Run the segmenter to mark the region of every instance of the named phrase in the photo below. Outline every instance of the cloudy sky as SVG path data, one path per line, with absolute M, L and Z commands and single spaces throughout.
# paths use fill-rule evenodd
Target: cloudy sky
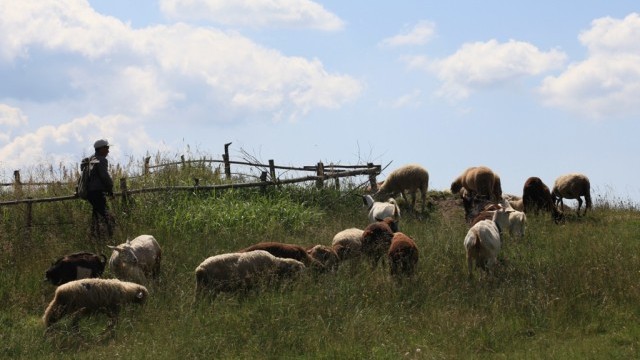
M 152 153 L 181 154 L 187 150 L 218 156 L 226 142 L 232 142 L 232 158 L 242 149 L 264 161 L 275 158 L 277 164 L 308 165 L 321 161 L 348 164 L 359 162 L 392 163 L 390 169 L 411 162 L 421 163 L 431 174 L 431 188 L 444 189 L 467 166 L 488 165 L 501 175 L 505 192 L 519 194 L 527 177 L 540 176 L 550 187 L 557 175 L 579 171 L 590 177 L 595 194 L 640 202 L 640 144 L 640 10 L 635 2 L 625 0 L 569 2 L 445 1 L 408 0 L 395 2 L 282 0 L 0 0 L 0 182 L 10 181 L 13 169 L 28 169 L 40 164 L 75 164 L 81 156 L 91 153 L 93 140 L 104 137 L 117 145 L 112 148 L 111 162 L 123 162 Z

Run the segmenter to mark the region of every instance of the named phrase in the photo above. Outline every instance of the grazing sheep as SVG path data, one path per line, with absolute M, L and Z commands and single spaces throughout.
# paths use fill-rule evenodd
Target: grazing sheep
M 161 249 L 158 243 L 154 237 L 150 235 L 140 235 L 132 240 L 128 240 L 124 243 L 117 246 L 107 246 L 114 251 L 109 260 L 109 267 L 114 276 L 119 279 L 135 282 L 141 284 L 145 284 L 148 276 L 156 277 L 159 275 L 161 258 Z
M 392 197 L 399 193 L 400 193 L 405 200 L 408 200 L 405 191 L 409 191 L 412 196 L 411 205 L 411 209 L 414 209 L 418 190 L 420 190 L 422 203 L 422 211 L 424 211 L 425 206 L 429 180 L 429 175 L 426 169 L 419 165 L 415 164 L 409 164 L 394 170 L 386 179 L 379 189 L 375 196 L 379 198 Z
M 469 230 L 464 240 L 464 245 L 466 250 L 466 254 L 469 278 L 472 277 L 473 262 L 475 261 L 475 265 L 487 271 L 491 271 L 493 267 L 497 262 L 497 256 L 500 250 L 501 242 L 499 228 L 493 220 L 481 220 L 473 225 Z
M 378 202 L 374 201 L 373 197 L 369 195 L 363 195 L 363 200 L 369 211 L 368 218 L 370 223 L 374 223 L 382 220 L 389 217 L 394 219 L 394 231 L 398 231 L 398 222 L 400 218 L 400 212 L 399 208 L 397 204 L 393 198 L 389 198 L 387 202 Z
M 387 217 L 382 221 L 378 221 L 367 226 L 364 230 L 362 237 L 362 254 L 370 259 L 374 267 L 378 262 L 378 260 L 384 256 L 388 251 L 394 232 L 389 225 L 393 223 L 394 219 Z
M 358 257 L 361 255 L 361 251 L 363 230 L 356 228 L 348 228 L 350 229 L 343 230 L 337 233 L 332 240 L 332 248 L 338 256 L 340 261 L 344 261 L 349 259 Z
M 91 278 L 100 277 L 104 270 L 106 263 L 106 256 L 102 254 L 98 255 L 90 252 L 77 252 L 59 258 L 45 271 L 45 281 L 48 281 L 54 285 L 60 285 L 75 280 L 86 278 Z
M 584 212 L 585 216 L 588 209 L 592 208 L 592 202 L 590 192 L 590 181 L 585 175 L 576 173 L 562 175 L 556 179 L 552 192 L 552 196 L 555 203 L 561 204 L 561 210 L 564 211 L 562 200 L 563 198 L 570 199 L 576 199 L 578 203 L 577 213 L 580 217 L 580 209 L 582 205 L 582 201 L 581 197 L 585 197 L 586 205 Z
M 470 195 L 474 195 L 476 197 L 481 196 L 496 202 L 500 200 L 502 195 L 501 182 L 499 176 L 487 167 L 481 166 L 477 167 L 472 167 L 467 169 L 457 178 L 451 183 L 451 192 L 455 194 L 461 191 L 463 188 L 470 192 Z
M 542 181 L 539 177 L 529 177 L 525 182 L 523 189 L 523 198 L 522 196 L 524 211 L 526 213 L 530 213 L 532 212 L 537 215 L 541 211 L 549 212 L 556 223 L 559 223 L 562 219 L 562 213 L 560 213 L 554 203 L 549 189 Z
M 322 264 L 324 268 L 330 271 L 336 271 L 340 260 L 335 250 L 331 247 L 323 245 L 315 245 L 307 250 L 307 253 L 314 259 Z
M 419 257 L 418 249 L 414 240 L 408 236 L 400 232 L 396 232 L 393 236 L 387 255 L 390 266 L 390 272 L 392 276 L 412 276 L 416 270 Z
M 310 267 L 316 270 L 324 270 L 324 266 L 318 261 L 311 257 L 307 252 L 305 248 L 299 245 L 274 242 L 261 242 L 238 251 L 239 253 L 244 253 L 256 250 L 263 250 L 268 252 L 272 255 L 281 258 L 293 259 L 302 262 L 305 266 Z
M 266 281 L 297 275 L 305 269 L 305 265 L 301 262 L 293 259 L 276 257 L 264 250 L 255 250 L 250 252 L 240 253 L 230 253 L 213 256 L 206 259 L 195 269 L 196 285 L 196 296 L 202 296 L 207 290 L 214 299 L 220 292 L 232 292 L 249 289 Z
M 66 315 L 74 315 L 74 326 L 76 326 L 80 316 L 85 313 L 98 312 L 106 313 L 109 318 L 115 323 L 121 305 L 129 303 L 137 303 L 141 304 L 145 302 L 148 296 L 148 292 L 145 287 L 135 283 L 121 281 L 116 279 L 82 279 L 69 282 L 58 287 L 55 292 L 53 300 L 49 304 L 44 313 L 43 320 L 46 327 L 50 326 Z

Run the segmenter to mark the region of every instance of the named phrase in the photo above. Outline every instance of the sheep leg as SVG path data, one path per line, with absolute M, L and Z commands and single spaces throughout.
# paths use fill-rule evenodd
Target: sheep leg
M 468 278 L 471 279 L 472 279 L 473 261 L 473 260 L 472 256 L 470 252 L 467 252 L 467 256 L 468 274 Z
M 582 201 L 580 196 L 577 197 L 578 203 L 577 214 L 579 218 L 580 215 L 580 210 L 582 205 Z M 586 209 L 585 211 L 585 216 L 586 214 Z

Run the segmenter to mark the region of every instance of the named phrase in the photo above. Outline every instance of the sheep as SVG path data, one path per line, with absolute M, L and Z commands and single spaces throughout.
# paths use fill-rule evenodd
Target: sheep
M 398 231 L 398 224 L 400 217 L 400 212 L 399 208 L 397 204 L 393 198 L 389 198 L 386 202 L 379 202 L 375 201 L 371 195 L 363 195 L 363 200 L 369 211 L 368 215 L 369 223 L 374 223 L 382 220 L 389 217 L 394 219 L 393 225 L 394 231 Z
M 264 250 L 255 250 L 250 252 L 240 253 L 229 253 L 212 256 L 204 260 L 195 270 L 196 286 L 196 297 L 200 297 L 208 291 L 213 300 L 220 292 L 234 292 L 240 290 L 247 290 L 264 282 L 279 278 L 291 277 L 300 273 L 305 269 L 305 265 L 299 261 L 292 259 L 276 257 Z
M 141 284 L 145 284 L 149 275 L 155 278 L 159 275 L 162 251 L 158 243 L 154 237 L 150 235 L 140 235 L 132 240 L 128 240 L 124 243 L 117 246 L 107 246 L 114 251 L 109 260 L 109 266 L 112 274 L 117 278 L 123 280 L 132 281 Z
M 149 295 L 146 287 L 135 283 L 122 281 L 115 279 L 82 279 L 69 282 L 58 287 L 55 292 L 53 300 L 48 305 L 42 318 L 45 326 L 48 328 L 66 315 L 74 315 L 73 325 L 76 327 L 80 317 L 83 313 L 100 312 L 106 313 L 111 321 L 110 326 L 115 324 L 121 305 L 132 303 L 143 304 Z
M 419 258 L 419 254 L 417 246 L 414 240 L 408 236 L 400 232 L 396 232 L 393 236 L 387 255 L 390 266 L 390 274 L 397 277 L 403 275 L 412 276 L 415 272 Z
M 480 213 L 476 215 L 471 225 L 472 226 L 482 220 L 493 220 L 497 225 L 500 235 L 503 230 L 508 230 L 510 236 L 520 238 L 524 237 L 526 226 L 526 214 L 512 208 L 507 200 L 503 199 L 500 204 L 490 204 L 483 209 Z
M 264 250 L 277 257 L 282 258 L 287 258 L 296 260 L 302 262 L 305 266 L 313 268 L 313 269 L 323 271 L 325 267 L 320 262 L 310 256 L 307 252 L 305 248 L 299 245 L 274 242 L 261 242 L 238 251 L 239 252 L 247 252 L 257 250 Z
M 362 229 L 354 228 L 350 228 L 338 232 L 334 237 L 332 241 L 332 248 L 337 255 L 340 261 L 344 261 L 350 259 L 359 257 L 361 255 L 362 237 L 364 231 Z
M 562 200 L 563 198 L 570 199 L 576 199 L 578 203 L 577 213 L 580 217 L 580 209 L 582 205 L 582 195 L 585 199 L 586 203 L 584 214 L 585 216 L 588 209 L 592 208 L 592 202 L 590 192 L 590 181 L 584 174 L 572 173 L 570 174 L 562 175 L 556 179 L 552 192 L 551 192 L 554 203 L 561 204 L 561 210 L 564 211 L 564 208 Z
M 468 278 L 472 277 L 473 263 L 475 260 L 475 265 L 487 271 L 491 271 L 497 262 L 497 256 L 500 250 L 501 245 L 500 232 L 498 227 L 494 221 L 485 219 L 477 222 L 470 228 L 464 240 L 464 246 L 466 250 L 466 254 L 468 271 Z
M 524 203 L 522 198 L 517 199 L 509 200 L 508 201 L 510 206 L 516 210 L 522 212 L 524 212 Z
M 502 196 L 501 182 L 499 176 L 487 167 L 480 166 L 478 167 L 471 167 L 467 169 L 457 178 L 453 181 L 450 188 L 452 193 L 456 194 L 464 188 L 476 197 L 481 196 L 496 202 L 500 200 Z
M 306 252 L 314 259 L 322 264 L 324 268 L 330 271 L 336 271 L 340 260 L 335 250 L 331 247 L 323 245 L 316 245 L 306 250 L 308 251 Z
M 408 190 L 412 194 L 411 209 L 414 209 L 418 190 L 420 189 L 423 213 L 426 205 L 426 198 L 428 189 L 429 175 L 426 169 L 419 165 L 415 164 L 408 164 L 392 171 L 380 187 L 378 191 L 374 196 L 378 198 L 385 197 L 394 196 L 399 192 L 405 200 L 409 200 L 404 192 Z
M 529 177 L 525 182 L 523 189 L 523 194 L 522 198 L 524 210 L 525 213 L 532 213 L 537 214 L 541 211 L 549 212 L 556 223 L 559 223 L 562 219 L 563 215 L 558 210 L 552 199 L 551 193 L 548 188 L 539 177 Z
M 362 254 L 370 259 L 374 267 L 377 264 L 379 259 L 383 257 L 388 251 L 394 232 L 389 225 L 393 223 L 393 218 L 388 217 L 383 220 L 368 225 L 364 230 L 362 237 Z
M 52 285 L 61 285 L 71 281 L 86 278 L 100 277 L 104 270 L 107 260 L 104 254 L 99 255 L 88 252 L 77 252 L 58 258 L 45 272 L 45 281 L 49 281 Z

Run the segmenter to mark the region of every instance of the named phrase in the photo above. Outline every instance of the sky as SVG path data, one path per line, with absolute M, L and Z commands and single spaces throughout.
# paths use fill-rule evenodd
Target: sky
M 396 2 L 281 0 L 0 0 L 0 182 L 10 182 L 14 170 L 28 171 L 49 164 L 74 168 L 81 157 L 91 154 L 93 141 L 104 137 L 112 143 L 110 162 L 123 164 L 148 154 L 221 156 L 224 144 L 231 142 L 231 159 L 238 159 L 245 152 L 264 162 L 273 158 L 278 165 L 311 165 L 320 161 L 339 164 L 373 163 L 389 165 L 380 178 L 401 165 L 418 162 L 430 172 L 430 189 L 445 189 L 468 166 L 487 165 L 501 176 L 504 193 L 520 194 L 526 178 L 538 175 L 550 188 L 558 176 L 577 171 L 591 178 L 592 196 L 640 203 L 640 144 L 640 7 L 637 2 L 624 0 L 567 2 L 549 1 L 455 1 L 405 0 Z

